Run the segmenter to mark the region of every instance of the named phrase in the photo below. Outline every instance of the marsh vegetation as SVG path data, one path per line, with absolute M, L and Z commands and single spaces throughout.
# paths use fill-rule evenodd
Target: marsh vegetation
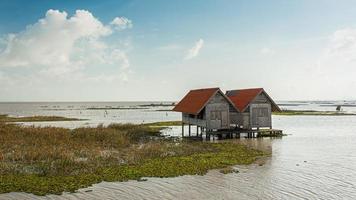
M 171 177 L 184 175 L 205 174 L 208 170 L 224 168 L 238 164 L 250 164 L 258 158 L 268 154 L 247 147 L 243 145 L 230 142 L 212 143 L 197 141 L 182 140 L 177 138 L 168 138 L 162 137 L 160 131 L 167 125 L 175 124 L 179 122 L 156 123 L 139 125 L 127 124 L 112 124 L 106 127 L 100 125 L 94 128 L 87 128 L 67 129 L 63 128 L 24 126 L 0 122 L 0 193 L 15 192 L 22 192 L 33 193 L 37 195 L 54 194 L 60 194 L 65 191 L 74 193 L 78 188 L 83 188 L 102 181 L 117 181 L 140 180 L 144 177 Z M 224 170 L 224 174 L 230 171 Z
M 71 118 L 56 116 L 38 116 L 20 117 L 11 117 L 7 115 L 0 115 L 0 123 L 3 122 L 38 122 L 55 121 L 77 121 L 82 119 L 73 118 Z

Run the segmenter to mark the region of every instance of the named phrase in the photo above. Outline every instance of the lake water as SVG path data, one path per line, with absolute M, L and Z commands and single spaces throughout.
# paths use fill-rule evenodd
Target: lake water
M 69 128 L 73 128 L 87 126 L 96 126 L 100 124 L 107 125 L 111 123 L 144 123 L 162 121 L 178 120 L 181 115 L 176 112 L 170 112 L 164 110 L 171 110 L 173 106 L 165 106 L 173 103 L 171 102 L 65 102 L 51 103 L 47 102 L 41 103 L 36 102 L 30 103 L 0 103 L 0 114 L 7 114 L 11 116 L 32 116 L 37 115 L 56 116 L 60 116 L 72 118 L 87 119 L 82 121 L 49 122 L 22 123 L 26 125 L 56 126 Z
M 109 183 L 103 182 L 88 188 L 80 189 L 77 193 L 39 197 L 31 194 L 19 193 L 0 194 L 0 199 L 356 199 L 356 116 L 273 116 L 273 124 L 274 128 L 282 129 L 288 136 L 278 139 L 261 138 L 255 139 L 236 139 L 231 141 L 245 143 L 255 148 L 262 149 L 268 149 L 272 150 L 272 156 L 264 160 L 264 165 L 255 164 L 247 166 L 235 166 L 241 172 L 223 175 L 216 170 L 211 171 L 205 176 L 184 176 L 172 178 L 150 178 L 143 182 L 134 181 Z M 159 107 L 155 106 L 132 110 L 108 110 L 106 115 L 103 110 L 89 110 L 85 108 L 92 107 L 107 106 L 107 103 L 58 103 L 53 111 L 44 108 L 42 103 L 34 103 L 30 105 L 18 104 L 0 104 L 0 113 L 25 116 L 30 115 L 54 115 L 74 117 L 89 119 L 89 121 L 52 123 L 47 124 L 37 123 L 37 125 L 50 125 L 70 127 L 85 126 L 93 126 L 99 123 L 124 122 L 140 123 L 154 121 L 179 120 L 181 114 L 177 113 L 155 110 L 163 110 L 171 108 L 166 106 Z M 335 110 L 336 105 L 342 104 L 345 112 L 355 112 L 354 102 L 279 102 L 284 109 L 324 110 Z M 110 103 L 111 106 L 131 106 L 136 107 L 142 103 Z M 178 135 L 179 130 L 173 128 L 170 132 Z M 52 108 L 53 103 L 45 103 Z M 74 106 L 69 109 L 61 109 L 69 106 Z

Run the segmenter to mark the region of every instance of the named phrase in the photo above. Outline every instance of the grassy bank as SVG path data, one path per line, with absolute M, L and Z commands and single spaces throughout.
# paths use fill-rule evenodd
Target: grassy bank
M 52 194 L 59 194 L 64 191 L 73 192 L 79 188 L 83 188 L 102 181 L 116 181 L 139 180 L 143 177 L 171 177 L 189 174 L 204 174 L 210 169 L 224 168 L 238 164 L 250 164 L 265 153 L 248 148 L 242 145 L 229 142 L 223 143 L 213 143 L 197 142 L 165 138 L 161 137 L 159 131 L 164 127 L 149 125 L 115 124 L 105 127 L 69 129 L 50 127 L 25 127 L 13 124 L 0 123 L 0 193 L 13 192 L 27 192 L 39 195 Z
M 285 115 L 289 116 L 300 115 L 306 115 L 323 116 L 337 116 L 352 115 L 356 115 L 356 114 L 350 113 L 341 112 L 335 111 L 323 111 L 305 110 L 284 110 L 281 112 L 273 112 L 273 115 Z
M 11 117 L 7 115 L 0 115 L 0 123 L 3 122 L 36 122 L 53 121 L 76 121 L 81 119 L 72 118 L 70 118 L 55 116 L 39 116 L 21 117 Z

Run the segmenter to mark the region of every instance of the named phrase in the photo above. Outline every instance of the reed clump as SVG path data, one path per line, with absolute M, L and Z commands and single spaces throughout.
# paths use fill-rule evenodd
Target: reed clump
M 170 177 L 191 174 L 204 174 L 210 169 L 222 168 L 237 164 L 249 164 L 265 153 L 255 150 L 239 144 L 229 142 L 223 143 L 209 143 L 165 138 L 160 135 L 160 131 L 163 127 L 144 125 L 122 124 L 113 124 L 106 127 L 67 129 L 63 128 L 24 126 L 0 122 L 0 193 L 13 192 L 26 192 L 38 195 L 53 194 L 60 194 L 65 191 L 74 192 L 78 189 L 103 181 L 117 181 L 140 180 L 144 177 Z

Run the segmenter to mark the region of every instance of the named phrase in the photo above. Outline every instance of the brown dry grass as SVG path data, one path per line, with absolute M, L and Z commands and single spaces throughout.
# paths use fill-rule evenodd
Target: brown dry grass
M 28 127 L 12 124 L 0 123 L 0 159 L 2 166 L 0 169 L 0 173 L 22 172 L 49 175 L 67 174 L 65 175 L 75 174 L 79 171 L 92 172 L 90 169 L 105 165 L 130 164 L 138 163 L 145 159 L 156 157 L 162 157 L 172 155 L 186 155 L 191 153 L 204 151 L 208 149 L 192 145 L 185 142 L 181 143 L 176 143 L 172 141 L 161 138 L 159 132 L 160 128 L 154 128 L 144 125 L 122 124 L 112 124 L 107 127 L 99 126 L 95 128 L 80 128 L 72 130 L 63 128 L 51 127 L 36 127 L 32 126 Z M 82 169 L 76 169 L 82 165 Z M 91 167 L 83 167 L 88 164 Z

